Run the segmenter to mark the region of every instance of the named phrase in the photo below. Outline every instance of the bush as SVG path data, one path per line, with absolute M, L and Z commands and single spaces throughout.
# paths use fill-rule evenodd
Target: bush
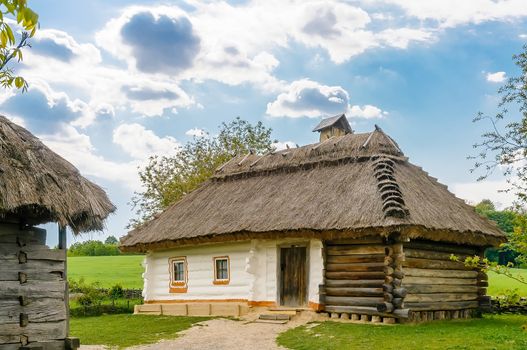
M 108 290 L 108 296 L 112 299 L 116 299 L 123 298 L 124 296 L 124 291 L 123 287 L 119 284 L 117 284 L 113 286 Z

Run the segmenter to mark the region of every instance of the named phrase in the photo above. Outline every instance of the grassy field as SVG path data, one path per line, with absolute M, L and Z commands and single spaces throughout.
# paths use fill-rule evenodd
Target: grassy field
M 431 350 L 463 350 L 467 349 L 490 350 L 514 350 L 527 349 L 527 316 L 487 316 L 483 319 L 436 322 L 416 325 L 377 326 L 345 323 L 327 322 L 317 325 L 311 324 L 289 330 L 279 335 L 277 342 L 281 345 L 294 350 L 316 350 L 372 349 L 395 350 L 403 349 L 412 350 L 416 349 Z
M 488 295 L 497 295 L 503 292 L 508 289 L 519 289 L 520 295 L 527 296 L 527 285 L 513 280 L 510 278 L 502 275 L 498 275 L 492 272 L 489 272 L 489 280 Z M 513 274 L 517 276 L 522 276 L 526 282 L 527 280 L 527 269 L 513 269 Z
M 78 257 L 68 257 L 68 277 L 77 280 L 82 276 L 87 283 L 96 282 L 100 282 L 102 287 L 108 288 L 118 283 L 125 288 L 142 289 L 143 285 L 142 276 L 143 271 L 142 262 L 145 256 L 137 255 L 125 255 L 121 256 Z
M 108 315 L 92 317 L 71 318 L 70 323 L 70 335 L 81 339 L 82 344 L 97 345 L 103 345 L 120 348 L 136 345 L 154 343 L 162 339 L 172 339 L 177 337 L 177 333 L 191 327 L 193 324 L 208 319 L 201 317 L 150 316 L 125 314 L 126 315 Z

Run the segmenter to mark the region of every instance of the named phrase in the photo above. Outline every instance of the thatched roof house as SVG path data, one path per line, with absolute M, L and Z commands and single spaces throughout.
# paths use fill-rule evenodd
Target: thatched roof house
M 505 240 L 503 233 L 494 224 L 478 215 L 473 208 L 449 192 L 447 188 L 419 167 L 410 163 L 394 140 L 377 127 L 370 133 L 354 134 L 342 123 L 343 136 L 323 137 L 320 143 L 259 155 L 241 155 L 221 166 L 210 180 L 163 212 L 155 219 L 132 231 L 120 241 L 123 250 L 148 252 L 151 263 L 159 269 L 159 261 L 174 256 L 185 256 L 185 267 L 193 255 L 208 254 L 195 249 L 199 246 L 217 247 L 217 255 L 228 255 L 235 245 L 249 244 L 246 257 L 259 250 L 258 244 L 282 247 L 283 243 L 307 242 L 309 269 L 321 270 L 308 276 L 311 284 L 320 275 L 317 287 L 307 292 L 309 298 L 301 294 L 299 304 L 328 304 L 321 300 L 318 286 L 328 279 L 327 252 L 332 250 L 333 241 L 347 239 L 350 247 L 358 241 L 377 241 L 385 245 L 400 242 L 428 241 L 438 249 L 442 246 L 468 247 L 475 253 L 484 247 L 498 245 Z M 163 291 L 159 280 L 168 280 L 170 276 L 150 274 L 147 266 L 145 286 L 146 299 L 174 300 L 182 296 L 169 293 L 170 282 L 163 282 Z M 191 299 L 204 297 L 201 289 L 195 295 L 191 294 L 192 278 L 188 269 L 188 293 L 184 297 Z M 338 117 L 315 130 L 322 132 L 333 127 L 342 118 Z M 268 292 L 265 301 L 281 305 L 281 291 L 276 301 Z M 239 299 L 261 301 L 253 293 Z M 317 256 L 316 247 L 325 248 L 320 260 Z M 255 273 L 242 278 L 249 280 L 262 277 Z M 269 262 L 269 256 L 258 259 Z M 370 271 L 364 265 L 359 271 Z M 275 262 L 281 258 L 274 253 Z M 229 293 L 224 293 L 224 297 L 229 300 Z M 279 289 L 284 286 L 265 287 Z
M 0 300 L 2 307 L 0 311 L 0 348 L 17 348 L 22 346 L 59 349 L 78 347 L 78 340 L 68 338 L 68 292 L 66 270 L 66 225 L 75 233 L 102 229 L 104 220 L 116 209 L 101 188 L 80 175 L 75 167 L 53 152 L 27 130 L 0 116 Z M 46 231 L 33 226 L 56 221 L 59 225 L 59 249 L 50 249 L 46 245 Z

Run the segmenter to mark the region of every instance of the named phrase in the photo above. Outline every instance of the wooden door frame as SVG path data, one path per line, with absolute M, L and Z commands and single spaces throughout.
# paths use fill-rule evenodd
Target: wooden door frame
M 310 241 L 300 241 L 298 242 L 289 242 L 285 243 L 277 244 L 277 252 L 276 250 L 277 257 L 276 261 L 277 261 L 277 300 L 276 304 L 279 306 L 283 306 L 281 304 L 282 278 L 281 265 L 281 249 L 285 248 L 302 247 L 306 248 L 305 271 L 306 288 L 305 293 L 305 299 L 302 305 L 299 305 L 299 307 L 306 307 L 309 303 L 309 299 L 310 295 L 309 291 L 310 263 Z

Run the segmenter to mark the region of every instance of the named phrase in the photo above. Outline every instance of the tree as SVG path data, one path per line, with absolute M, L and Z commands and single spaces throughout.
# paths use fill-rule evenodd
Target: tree
M 527 82 L 527 45 L 524 45 L 522 53 L 513 56 L 514 63 L 520 68 L 521 73 L 517 76 L 509 78 L 505 84 L 498 89 L 500 100 L 497 113 L 493 116 L 479 111 L 473 122 L 488 120 L 491 125 L 491 130 L 483 134 L 481 142 L 474 144 L 474 148 L 479 150 L 479 154 L 469 157 L 476 160 L 472 171 L 483 170 L 482 174 L 477 180 L 485 179 L 498 168 L 504 169 L 504 174 L 515 192 L 519 205 L 527 204 Z M 501 127 L 502 121 L 507 123 Z
M 119 243 L 118 239 L 114 236 L 111 236 L 107 237 L 104 243 L 107 245 L 117 245 Z
M 511 210 L 496 210 L 494 203 L 488 199 L 484 199 L 474 207 L 477 213 L 495 222 L 502 231 L 505 232 L 509 239 L 510 239 L 519 223 L 521 214 Z M 490 248 L 485 251 L 485 257 L 494 262 L 498 262 L 500 264 L 505 265 L 509 263 L 516 263 L 516 260 L 520 254 L 516 251 L 514 247 L 507 244 L 498 248 Z
M 13 70 L 9 65 L 13 60 L 22 61 L 23 58 L 22 49 L 26 47 L 30 46 L 28 39 L 33 37 L 38 27 L 38 15 L 28 7 L 26 0 L 0 0 L 0 85 L 5 88 L 15 87 L 24 91 L 27 90 L 28 85 L 23 77 L 15 75 Z M 18 36 L 13 29 L 16 28 L 14 22 L 21 28 L 21 32 Z
M 175 156 L 154 156 L 150 158 L 147 166 L 139 171 L 140 178 L 144 191 L 135 193 L 131 201 L 132 206 L 138 216 L 130 221 L 129 227 L 135 227 L 149 220 L 173 203 L 177 201 L 211 177 L 216 169 L 222 164 L 239 154 L 246 154 L 250 152 L 260 154 L 272 150 L 271 129 L 266 127 L 260 122 L 254 125 L 238 117 L 229 123 L 221 123 L 218 135 L 206 135 L 194 138 L 179 149 Z

